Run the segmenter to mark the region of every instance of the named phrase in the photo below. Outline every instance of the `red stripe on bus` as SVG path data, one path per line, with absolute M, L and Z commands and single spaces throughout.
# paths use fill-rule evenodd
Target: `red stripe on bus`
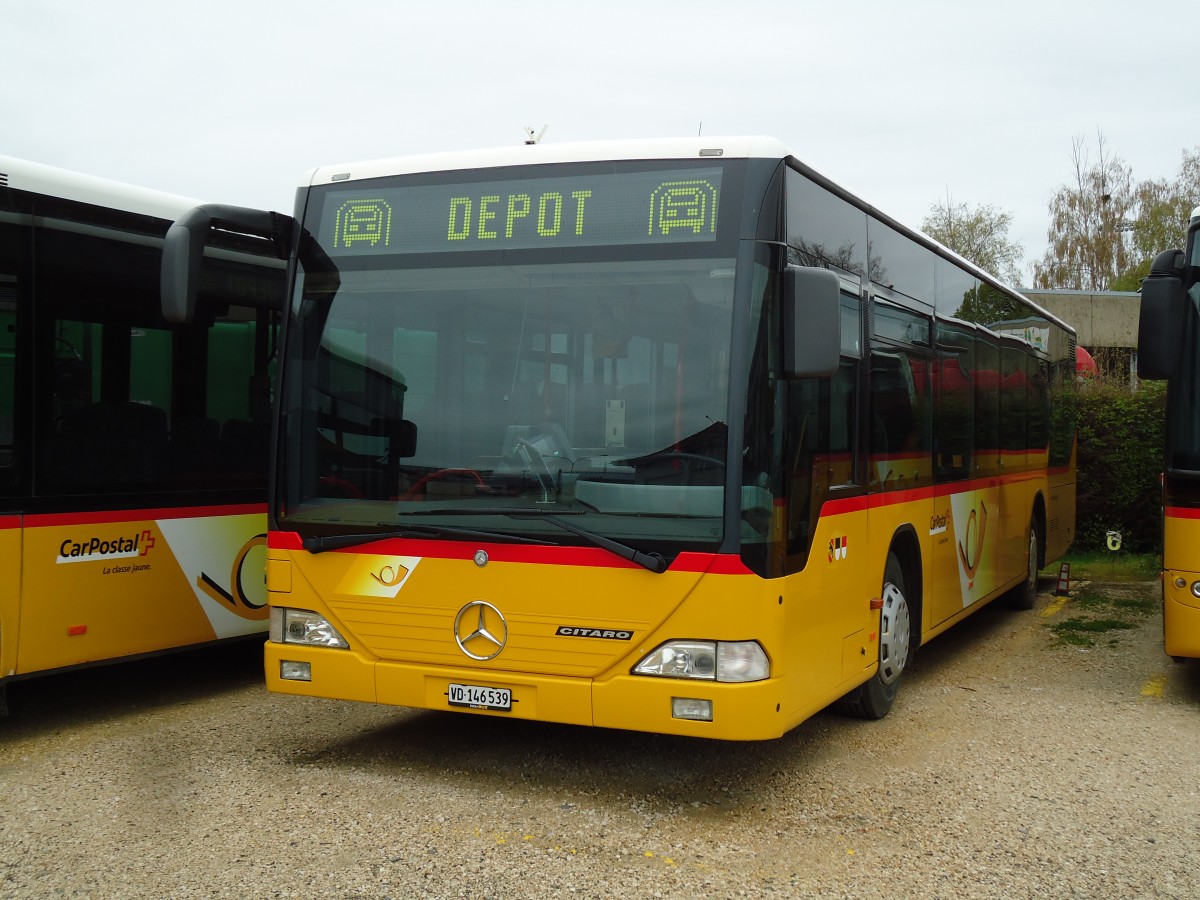
M 472 560 L 477 550 L 485 550 L 491 562 L 510 562 L 602 568 L 640 568 L 636 563 L 622 560 L 607 550 L 589 547 L 549 547 L 540 545 L 429 540 L 425 539 L 386 538 L 372 543 L 328 552 L 360 553 L 456 560 Z M 716 574 L 749 574 L 749 570 L 737 555 L 693 552 L 682 552 L 671 565 L 669 571 L 680 572 L 700 572 Z M 303 550 L 302 539 L 298 533 L 273 531 L 268 534 L 268 548 L 279 550 Z
M 302 541 L 299 534 L 294 532 L 276 531 L 269 531 L 267 545 L 269 549 L 290 550 L 302 550 Z
M 241 504 L 239 505 L 213 506 L 172 507 L 146 509 L 87 511 L 40 514 L 32 514 L 25 517 L 25 525 L 32 527 L 117 523 L 136 521 L 191 518 L 208 518 L 238 515 L 266 515 L 266 504 Z
M 736 575 L 744 575 L 753 574 L 751 570 L 746 566 L 740 556 L 732 554 L 715 554 L 681 553 L 671 567 L 671 571 L 701 571 L 711 574 Z M 692 557 L 705 565 L 698 565 L 694 567 L 688 564 Z
M 22 524 L 22 517 L 19 515 L 5 515 L 0 517 L 0 530 L 20 528 Z
M 946 498 L 971 491 L 996 488 L 1042 478 L 1044 474 L 1039 471 L 1009 476 L 990 476 L 966 481 L 932 485 L 920 488 L 859 494 L 848 498 L 826 500 L 822 508 L 822 516 L 837 515 L 925 500 Z
M 1200 519 L 1200 508 L 1169 507 L 1165 507 L 1164 510 L 1165 517 L 1185 519 Z

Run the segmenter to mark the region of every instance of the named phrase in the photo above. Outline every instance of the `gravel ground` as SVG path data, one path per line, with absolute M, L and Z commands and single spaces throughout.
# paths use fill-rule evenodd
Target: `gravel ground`
M 22 682 L 9 687 L 11 717 L 0 721 L 0 897 L 241 897 L 800 897 L 1091 898 L 1200 897 L 1200 665 L 1175 666 L 1162 654 L 1157 614 L 1086 649 L 1057 643 L 1049 626 L 1071 614 L 1044 592 L 1032 614 L 990 608 L 921 650 L 889 718 L 871 724 L 822 713 L 777 742 L 729 744 L 267 695 L 261 684 L 260 648 L 244 645 Z M 1153 598 L 1158 583 L 1105 588 Z

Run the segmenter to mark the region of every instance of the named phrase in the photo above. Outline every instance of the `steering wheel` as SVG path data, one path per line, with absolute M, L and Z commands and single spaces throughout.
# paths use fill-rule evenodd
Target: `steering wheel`
M 540 451 L 536 446 L 526 439 L 519 437 L 516 440 L 516 448 L 524 458 L 538 481 L 544 493 L 544 499 L 548 499 L 550 493 L 554 488 L 554 477 Z

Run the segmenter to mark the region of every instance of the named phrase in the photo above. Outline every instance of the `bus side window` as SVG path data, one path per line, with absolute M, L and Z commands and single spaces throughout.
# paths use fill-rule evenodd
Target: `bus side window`
M 5 298 L 6 289 L 14 287 L 16 277 L 0 274 L 0 468 L 10 468 L 15 460 L 14 438 L 16 350 L 16 298 Z M 4 476 L 0 476 L 0 480 L 6 480 Z
M 937 481 L 942 483 L 970 477 L 975 445 L 974 386 L 972 375 L 974 340 L 974 329 L 951 323 L 939 323 L 937 354 L 934 360 L 930 387 L 933 400 L 934 436 L 934 474 Z
M 869 433 L 870 437 L 872 474 L 884 490 L 909 488 L 929 477 L 928 458 L 931 434 L 931 413 L 928 388 L 929 366 L 925 357 L 905 352 L 877 352 L 871 354 L 871 415 Z
M 830 464 L 828 486 L 844 486 L 856 483 L 856 475 L 854 438 L 856 434 L 857 413 L 856 364 L 844 362 L 830 381 L 828 447 Z
M 839 370 L 831 379 L 806 379 L 792 383 L 789 394 L 789 436 L 785 451 L 788 462 L 787 543 L 788 571 L 798 571 L 804 567 L 822 505 L 832 487 L 844 487 L 856 483 L 857 363 L 844 360 Z
M 168 333 L 117 322 L 104 324 L 61 319 L 56 322 L 53 392 L 54 421 L 42 456 L 42 476 L 50 486 L 62 491 L 86 486 L 97 491 L 157 483 L 163 475 L 167 456 L 170 379 L 163 380 L 160 373 L 171 370 L 171 347 Z
M 999 432 L 1000 414 L 1000 349 L 994 336 L 981 333 L 976 344 L 976 361 L 973 375 L 974 391 L 974 410 L 975 470 L 973 476 L 990 476 L 1000 474 L 1001 441 Z

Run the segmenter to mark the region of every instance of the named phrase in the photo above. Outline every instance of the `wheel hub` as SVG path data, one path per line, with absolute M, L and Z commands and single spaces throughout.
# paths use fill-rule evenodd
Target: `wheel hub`
M 909 652 L 911 633 L 910 612 L 904 595 L 895 585 L 888 583 L 884 588 L 880 630 L 880 656 L 879 679 L 886 686 L 896 681 L 902 673 L 906 665 Z

